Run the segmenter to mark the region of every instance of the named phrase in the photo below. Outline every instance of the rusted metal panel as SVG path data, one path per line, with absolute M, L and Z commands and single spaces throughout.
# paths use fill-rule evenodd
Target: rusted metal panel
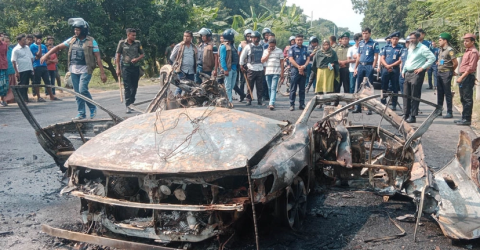
M 217 107 L 218 108 L 200 108 L 178 109 L 140 115 L 129 119 L 93 138 L 71 155 L 66 164 L 72 166 L 82 166 L 94 169 L 111 171 L 166 174 L 173 173 L 196 173 L 218 171 L 225 171 L 245 167 L 246 159 L 250 158 L 261 148 L 280 132 L 286 123 L 245 112 Z
M 143 209 L 166 210 L 191 211 L 240 211 L 238 212 L 244 211 L 245 206 L 244 204 L 248 201 L 248 197 L 240 200 L 240 198 L 236 198 L 237 203 L 238 202 L 243 200 L 243 203 L 222 204 L 196 205 L 170 204 L 161 203 L 157 204 L 133 202 L 94 195 L 85 194 L 84 192 L 74 191 L 70 193 L 74 196 L 92 201 L 115 206 L 119 206 L 137 208 Z
M 473 158 L 472 141 L 466 132 L 461 131 L 460 137 L 455 158 L 442 169 L 435 173 L 435 180 L 439 190 L 441 199 L 438 207 L 438 211 L 434 216 L 446 236 L 455 239 L 473 239 L 480 238 L 480 190 L 473 179 L 477 177 L 472 175 L 471 167 L 472 160 L 478 163 L 478 156 Z
M 111 247 L 118 249 L 144 250 L 181 250 L 179 249 L 152 245 L 134 242 L 132 241 L 127 241 L 97 236 L 64 230 L 51 227 L 47 225 L 42 225 L 42 231 L 52 236 L 66 239 L 74 241 L 84 242 L 99 245 Z

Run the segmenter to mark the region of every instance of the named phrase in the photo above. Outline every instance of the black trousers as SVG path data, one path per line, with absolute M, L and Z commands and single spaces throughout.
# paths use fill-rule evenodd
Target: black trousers
M 29 85 L 31 78 L 32 80 L 33 73 L 32 75 L 32 70 L 28 70 L 19 73 L 20 77 L 19 81 L 19 85 Z M 28 102 L 28 88 L 24 88 L 20 89 L 20 94 L 24 102 Z
M 471 120 L 473 105 L 473 88 L 475 84 L 475 75 L 473 74 L 469 74 L 459 85 L 459 89 L 461 101 L 463 108 L 462 117 L 470 122 Z
M 349 93 L 350 87 L 350 79 L 349 81 L 350 76 L 349 68 L 347 67 L 344 68 L 340 68 L 339 70 L 340 76 L 340 80 L 338 83 L 335 79 L 334 86 L 334 92 L 336 93 L 340 93 L 341 89 L 341 88 L 343 85 L 344 93 Z
M 249 86 L 251 91 L 253 92 L 254 88 L 255 85 L 257 87 L 256 91 L 258 100 L 260 103 L 262 99 L 263 89 L 263 80 L 265 79 L 264 75 L 264 71 L 253 71 L 249 69 L 247 71 L 247 77 L 248 81 L 247 83 Z M 248 92 L 246 98 L 247 100 L 251 101 L 253 93 Z
M 453 77 L 453 73 L 452 71 L 440 72 L 440 70 L 437 74 L 437 105 L 444 107 L 443 106 L 444 100 L 446 100 L 447 108 L 447 112 L 452 113 L 452 101 L 451 82 Z
M 243 98 L 245 97 L 244 88 L 244 84 L 245 80 L 243 74 L 243 73 L 239 68 L 237 71 L 237 80 L 235 84 L 233 90 L 241 97 L 239 98 Z M 238 85 L 240 82 L 240 88 Z M 243 82 L 240 81 L 243 79 Z
M 291 74 L 290 93 L 289 96 L 290 102 L 290 106 L 294 106 L 296 97 L 297 86 L 298 87 L 299 95 L 299 104 L 300 106 L 305 105 L 305 91 L 306 85 L 305 87 L 306 77 L 306 72 L 304 72 L 304 75 L 301 75 L 298 69 L 293 67 L 289 69 Z
M 125 91 L 125 103 L 127 107 L 135 102 L 135 98 L 137 91 L 139 78 L 140 76 L 140 67 L 138 66 L 122 66 L 122 74 Z
M 390 72 L 385 68 L 382 68 L 381 75 L 382 85 L 382 89 L 383 93 L 387 93 L 389 88 L 389 83 L 391 83 L 391 89 L 393 93 L 397 94 L 399 89 L 400 68 L 397 66 L 392 68 L 394 69 Z M 396 96 L 392 97 L 392 106 L 396 106 L 398 98 L 399 97 Z
M 405 72 L 404 93 L 405 95 L 414 97 L 421 98 L 421 92 L 423 81 L 425 77 L 425 71 L 420 72 L 422 73 L 416 74 L 413 72 Z M 403 97 L 403 103 L 404 113 L 405 117 L 414 116 L 418 115 L 419 102 L 414 100 Z

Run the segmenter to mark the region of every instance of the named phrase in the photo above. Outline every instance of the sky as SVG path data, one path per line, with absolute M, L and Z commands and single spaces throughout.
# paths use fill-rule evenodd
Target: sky
M 313 19 L 323 18 L 334 22 L 337 26 L 342 27 L 347 27 L 355 33 L 360 32 L 361 30 L 360 24 L 363 18 L 363 15 L 356 14 L 353 10 L 351 0 L 287 0 L 287 6 L 292 6 L 290 5 L 295 4 L 304 10 L 304 14 L 311 16 L 313 9 Z M 322 6 L 327 5 L 330 11 L 322 10 Z

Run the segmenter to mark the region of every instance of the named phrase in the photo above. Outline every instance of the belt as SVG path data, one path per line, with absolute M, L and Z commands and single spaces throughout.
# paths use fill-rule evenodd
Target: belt
M 476 73 L 474 72 L 469 74 L 467 75 L 474 75 Z M 465 73 L 460 72 L 459 75 L 460 76 L 461 76 Z
M 441 69 L 443 70 L 439 70 L 439 72 L 450 72 L 453 70 L 451 69 Z
M 122 66 L 139 66 L 139 64 L 133 63 L 123 63 L 122 61 Z
M 414 70 L 409 70 L 411 71 L 407 70 L 406 73 L 414 73 L 416 71 Z
M 373 62 L 360 62 L 360 64 L 364 66 L 367 65 L 373 65 Z

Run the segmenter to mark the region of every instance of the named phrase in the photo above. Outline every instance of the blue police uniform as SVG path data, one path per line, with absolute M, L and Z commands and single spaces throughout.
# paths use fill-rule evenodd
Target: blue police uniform
M 300 106 L 305 106 L 305 89 L 306 75 L 301 75 L 298 69 L 292 65 L 290 72 L 291 76 L 290 93 L 290 106 L 294 106 L 296 96 L 297 86 L 299 89 L 299 100 Z M 305 65 L 306 61 L 309 56 L 307 47 L 303 46 L 300 47 L 295 44 L 289 49 L 288 54 L 288 58 L 293 58 L 298 65 L 301 66 Z M 306 69 L 304 71 L 306 74 Z
M 407 47 L 403 47 L 401 51 L 401 56 L 400 56 L 402 61 L 401 66 L 402 64 L 402 70 L 404 66 L 407 59 L 408 53 L 408 49 Z M 404 83 L 405 79 L 403 78 L 401 73 L 400 72 L 399 79 L 399 84 L 400 90 L 402 94 L 404 93 L 403 88 Z
M 437 87 L 437 78 L 438 68 L 436 62 L 437 64 L 439 53 L 439 48 L 430 47 L 432 48 L 430 49 L 435 56 L 436 59 L 434 63 L 428 71 L 427 73 L 428 75 L 428 80 L 429 88 L 433 88 L 432 83 L 432 78 L 433 80 L 434 86 Z
M 384 93 L 388 91 L 389 84 L 391 81 L 391 85 L 393 93 L 398 93 L 400 69 L 400 65 L 398 65 L 393 67 L 390 73 L 385 67 L 382 69 L 382 90 Z M 394 48 L 392 44 L 387 44 L 384 48 L 384 50 L 381 56 L 384 56 L 387 64 L 390 65 L 400 60 L 402 47 L 397 44 Z M 396 107 L 398 97 L 392 97 L 392 107 Z M 381 103 L 385 104 L 385 99 L 383 99 Z
M 370 83 L 373 83 L 373 68 L 374 56 L 379 53 L 379 44 L 370 38 L 366 43 L 363 39 L 359 44 L 358 53 L 360 56 L 359 64 L 357 68 L 357 92 L 360 88 L 360 85 L 363 81 L 363 77 L 368 77 Z

